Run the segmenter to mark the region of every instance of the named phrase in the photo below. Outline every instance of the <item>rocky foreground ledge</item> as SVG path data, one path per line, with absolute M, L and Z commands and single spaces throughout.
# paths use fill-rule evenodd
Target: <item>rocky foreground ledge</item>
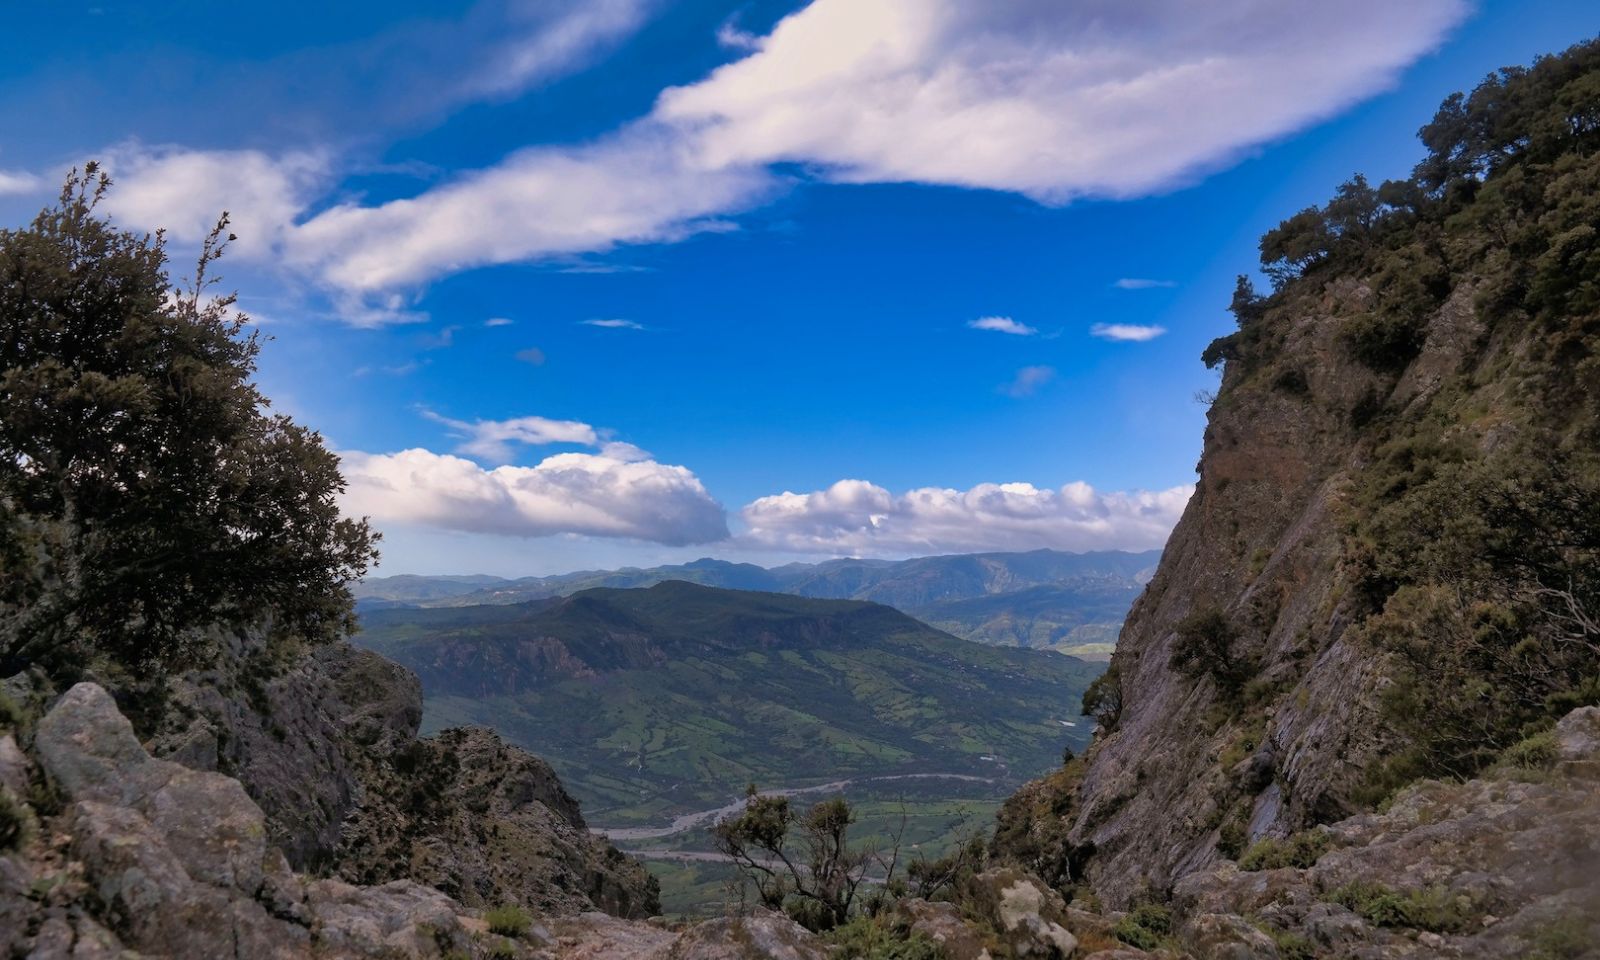
M 484 913 L 411 879 L 365 886 L 295 872 L 268 838 L 266 817 L 236 779 L 149 756 L 107 691 L 82 682 L 62 696 L 33 728 L 25 750 L 13 735 L 0 736 L 0 799 L 26 825 L 20 847 L 0 857 L 0 957 L 89 960 L 134 956 L 186 958 L 535 958 L 559 960 L 824 960 L 833 949 L 785 918 L 767 913 L 678 926 L 594 914 L 542 917 L 512 936 L 493 930 Z M 1424 783 L 1405 792 L 1386 811 L 1335 823 L 1294 847 L 1257 851 L 1254 871 L 1230 863 L 1181 881 L 1162 924 L 1136 914 L 1102 913 L 1069 903 L 1036 878 L 1013 868 L 990 869 L 965 885 L 958 904 L 907 900 L 896 906 L 896 924 L 954 960 L 1177 957 L 1298 960 L 1310 957 L 1600 957 L 1600 708 L 1584 708 L 1561 722 L 1537 767 L 1511 767 L 1467 784 Z M 1274 865 L 1274 858 L 1308 860 L 1307 865 Z

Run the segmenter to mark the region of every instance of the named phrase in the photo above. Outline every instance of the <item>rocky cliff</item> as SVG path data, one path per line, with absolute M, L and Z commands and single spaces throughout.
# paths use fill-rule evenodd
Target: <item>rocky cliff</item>
M 546 915 L 602 910 L 626 917 L 647 917 L 659 911 L 655 882 L 639 865 L 589 833 L 578 806 L 547 764 L 481 728 L 454 730 L 420 739 L 421 689 L 414 675 L 388 660 L 340 642 L 307 649 L 265 643 L 254 630 L 215 637 L 218 653 L 206 666 L 173 677 L 158 688 L 126 678 L 113 684 L 151 753 L 191 769 L 234 777 L 262 812 L 265 838 L 293 868 L 367 885 L 406 880 L 428 885 L 473 908 L 514 905 Z M 47 681 L 24 675 L 6 682 L 9 698 L 41 713 L 54 701 Z
M 1274 290 L 1261 297 L 1243 277 L 1233 305 L 1240 331 L 1213 344 L 1204 359 L 1224 370 L 1210 413 L 1196 491 L 1121 635 L 1109 674 L 1085 701 L 1101 726 L 1088 754 L 1020 794 L 1003 817 L 997 848 L 1060 884 L 1092 889 L 1109 906 L 1201 898 L 1195 877 L 1219 878 L 1256 843 L 1288 840 L 1319 824 L 1359 822 L 1348 831 L 1385 833 L 1393 823 L 1361 820 L 1425 777 L 1464 781 L 1539 742 L 1572 707 L 1600 699 L 1600 460 L 1600 125 L 1596 124 L 1600 45 L 1592 43 L 1492 77 L 1469 96 L 1452 96 L 1421 134 L 1428 154 L 1411 179 L 1375 188 L 1356 176 L 1326 206 L 1298 213 L 1262 239 L 1262 262 Z M 1452 817 L 1480 800 L 1489 811 L 1516 800 L 1516 789 L 1486 789 L 1463 796 Z M 1531 871 L 1555 846 L 1522 848 Z M 1591 850 L 1594 825 L 1586 823 L 1570 841 Z M 1501 862 L 1508 884 L 1519 870 Z

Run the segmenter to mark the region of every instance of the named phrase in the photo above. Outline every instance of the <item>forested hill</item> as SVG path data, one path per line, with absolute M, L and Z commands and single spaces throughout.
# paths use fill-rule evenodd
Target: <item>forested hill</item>
M 985 646 L 947 635 L 884 605 L 711 588 L 672 580 L 643 590 L 592 589 L 570 596 L 513 605 L 372 611 L 358 641 L 410 667 L 422 678 L 430 726 L 480 722 L 549 759 L 597 818 L 639 818 L 721 802 L 751 781 L 769 785 L 907 772 L 934 772 L 1005 778 L 1044 770 L 1058 762 L 1064 746 L 1086 743 L 1087 726 L 1078 721 L 1080 695 L 1101 668 L 1057 653 Z

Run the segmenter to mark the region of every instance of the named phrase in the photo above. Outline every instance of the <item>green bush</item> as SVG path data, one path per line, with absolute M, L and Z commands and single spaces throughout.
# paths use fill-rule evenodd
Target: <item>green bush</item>
M 881 915 L 876 917 L 859 916 L 825 934 L 823 938 L 835 948 L 832 956 L 838 960 L 942 960 L 944 955 L 938 944 L 899 921 Z
M 1176 625 L 1170 663 L 1174 669 L 1192 678 L 1210 676 L 1226 700 L 1237 696 L 1250 676 L 1251 666 L 1237 649 L 1239 632 L 1220 609 L 1209 607 L 1191 613 Z
M 532 918 L 522 907 L 512 904 L 507 904 L 487 910 L 483 917 L 491 932 L 504 936 L 521 938 L 527 934 L 531 926 Z
M 1327 898 L 1346 907 L 1376 925 L 1388 927 L 1420 929 L 1440 933 L 1457 933 L 1471 928 L 1481 917 L 1481 913 L 1470 897 L 1454 894 L 1442 887 L 1431 887 L 1421 890 L 1397 891 L 1382 884 L 1369 881 L 1353 881 L 1332 891 Z
M 1171 911 L 1159 905 L 1146 903 L 1138 906 L 1118 920 L 1111 930 L 1112 936 L 1140 950 L 1154 950 L 1159 948 L 1170 938 L 1173 927 Z
M 1324 830 L 1314 829 L 1300 832 L 1285 840 L 1265 838 L 1251 845 L 1239 860 L 1239 869 L 1247 871 L 1271 870 L 1285 867 L 1310 868 L 1332 845 L 1332 836 Z

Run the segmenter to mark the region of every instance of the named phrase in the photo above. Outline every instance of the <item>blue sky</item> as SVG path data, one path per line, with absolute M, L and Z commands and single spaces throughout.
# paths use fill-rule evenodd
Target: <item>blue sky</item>
M 268 335 L 260 379 L 270 396 L 345 454 L 350 508 L 386 531 L 384 572 L 537 573 L 712 555 L 760 561 L 1001 549 L 1159 546 L 1186 499 L 1205 419 L 1194 395 L 1216 383 L 1196 358 L 1231 322 L 1224 309 L 1235 274 L 1253 266 L 1258 235 L 1359 169 L 1375 180 L 1405 174 L 1420 152 L 1413 135 L 1447 92 L 1595 33 L 1593 7 L 1579 2 L 1259 3 L 828 0 L 813 3 L 461 0 L 449 3 L 217 5 L 120 3 L 11 5 L 0 44 L 0 221 L 24 223 L 73 161 L 104 158 L 118 181 L 108 209 L 130 228 L 169 227 L 179 264 L 220 209 L 233 211 L 239 236 L 223 272 Z

